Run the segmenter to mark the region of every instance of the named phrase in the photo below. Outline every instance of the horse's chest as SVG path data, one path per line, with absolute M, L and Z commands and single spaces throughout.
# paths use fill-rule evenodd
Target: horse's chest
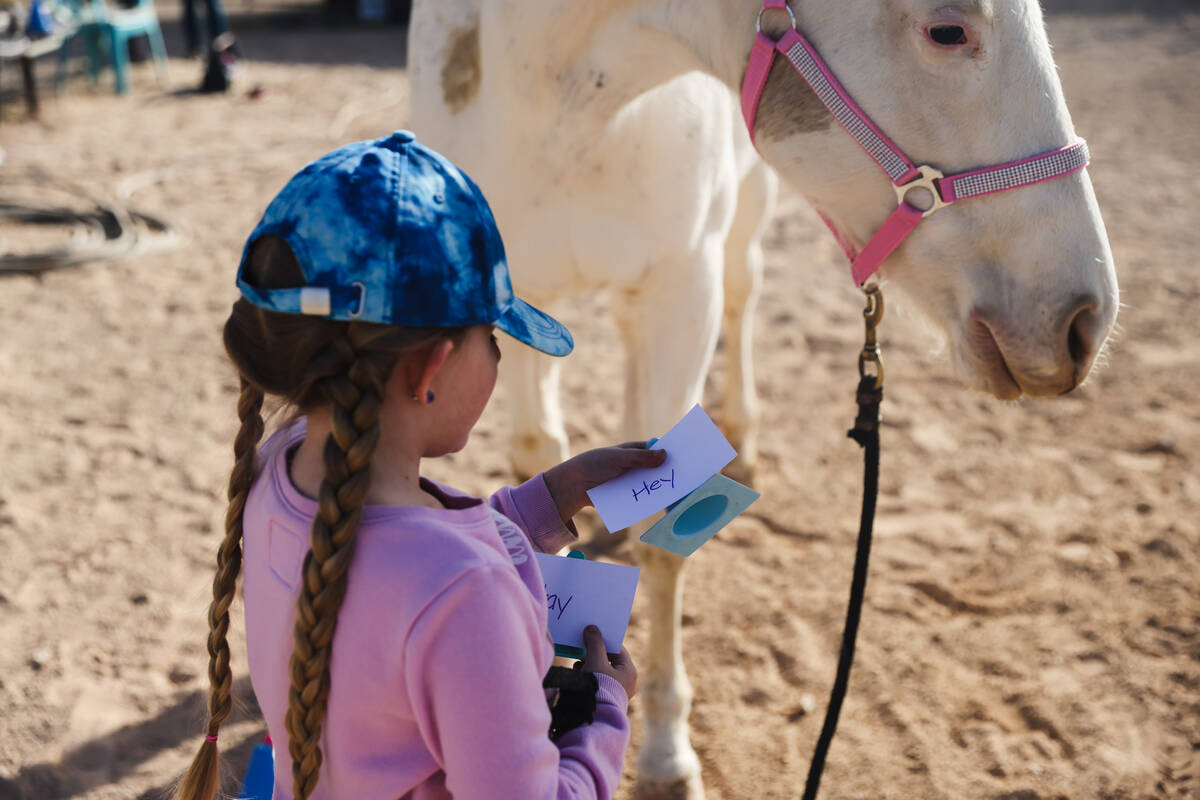
M 541 294 L 559 294 L 573 286 L 630 285 L 639 281 L 649 269 L 662 262 L 686 260 L 710 234 L 722 235 L 728 229 L 738 182 L 731 136 L 733 105 L 726 89 L 705 76 L 687 75 L 641 94 L 611 114 L 583 113 L 547 115 L 540 120 L 508 115 L 509 144 L 504 157 L 490 160 L 500 173 L 488 182 L 516 280 Z M 572 104 L 569 97 L 561 97 L 562 108 Z

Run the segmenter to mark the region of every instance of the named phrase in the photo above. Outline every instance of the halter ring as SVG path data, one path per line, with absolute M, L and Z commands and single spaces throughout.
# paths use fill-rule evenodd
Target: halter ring
M 785 3 L 784 8 L 790 16 L 791 24 L 793 30 L 798 30 L 798 22 L 796 17 L 791 8 L 789 3 Z M 762 33 L 762 24 L 763 17 L 768 8 L 764 6 L 758 13 L 756 21 L 756 29 L 758 33 Z
M 921 176 L 903 185 L 893 185 L 897 198 L 898 203 L 905 203 L 907 195 L 910 190 L 923 188 L 930 192 L 932 199 L 932 205 L 927 209 L 921 209 L 918 205 L 908 204 L 913 208 L 922 211 L 922 218 L 927 217 L 950 204 L 943 200 L 937 186 L 936 181 L 944 178 L 944 173 L 929 165 L 921 165 L 916 167 Z

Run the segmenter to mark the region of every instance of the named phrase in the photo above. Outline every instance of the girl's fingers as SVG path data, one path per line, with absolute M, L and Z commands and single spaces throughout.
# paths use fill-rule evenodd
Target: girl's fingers
M 586 652 L 584 663 L 585 669 L 592 671 L 602 670 L 608 663 L 607 655 L 603 638 L 598 626 L 590 625 L 585 627 L 583 635 Z
M 630 453 L 633 457 L 632 462 L 637 465 L 652 466 L 656 466 L 664 462 L 667 454 L 665 450 L 634 450 Z
M 622 646 L 620 653 L 616 654 L 609 654 L 608 659 L 611 665 L 615 668 L 620 669 L 630 663 L 631 659 L 630 653 L 626 647 Z
M 614 450 L 621 461 L 635 465 L 644 464 L 655 465 L 662 462 L 666 455 L 666 450 L 650 450 L 645 447 L 646 442 L 627 442 L 609 449 Z
M 655 438 L 650 440 L 643 440 L 626 442 L 614 446 L 619 449 L 626 449 L 649 450 L 648 445 L 652 442 L 656 443 L 659 439 Z

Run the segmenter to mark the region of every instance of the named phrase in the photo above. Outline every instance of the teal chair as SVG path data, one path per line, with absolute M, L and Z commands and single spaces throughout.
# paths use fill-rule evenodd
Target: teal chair
M 160 86 L 166 84 L 167 56 L 153 0 L 139 0 L 131 8 L 110 8 L 104 0 L 67 0 L 72 12 L 74 31 L 59 51 L 57 82 L 60 90 L 65 85 L 71 45 L 77 38 L 83 40 L 88 74 L 93 82 L 98 82 L 102 64 L 102 53 L 114 72 L 116 93 L 123 94 L 128 90 L 129 56 L 128 41 L 143 34 L 148 37 Z

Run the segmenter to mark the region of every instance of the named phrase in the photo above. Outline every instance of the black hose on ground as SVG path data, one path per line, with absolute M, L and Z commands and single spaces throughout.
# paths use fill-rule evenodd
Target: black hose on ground
M 179 237 L 173 227 L 161 218 L 130 209 L 120 202 L 101 200 L 75 186 L 59 183 L 39 173 L 18 177 L 0 176 L 0 224 L 7 222 L 19 225 L 69 229 L 71 234 L 64 243 L 28 252 L 12 252 L 0 241 L 0 275 L 33 274 L 92 263 L 116 261 L 150 249 L 159 250 L 174 247 Z M 65 194 L 82 201 L 74 206 L 44 202 L 41 198 L 52 194 Z M 32 196 L 31 200 L 8 199 L 21 194 Z

